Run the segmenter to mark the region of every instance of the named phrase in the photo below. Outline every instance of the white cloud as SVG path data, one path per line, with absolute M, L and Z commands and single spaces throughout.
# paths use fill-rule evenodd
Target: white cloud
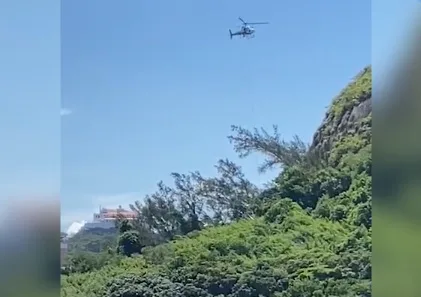
M 86 221 L 82 221 L 80 222 L 74 222 L 68 227 L 66 231 L 65 231 L 68 237 L 71 237 L 79 232 L 83 227 L 86 223 Z
M 61 116 L 66 116 L 72 114 L 72 110 L 64 108 L 61 108 L 60 113 Z
M 88 208 L 90 209 L 80 209 L 68 212 L 64 211 L 61 211 L 60 219 L 61 225 L 61 231 L 68 233 L 69 229 L 73 229 L 77 226 L 83 224 L 83 225 L 88 221 L 92 221 L 93 213 L 99 211 L 96 209 Z

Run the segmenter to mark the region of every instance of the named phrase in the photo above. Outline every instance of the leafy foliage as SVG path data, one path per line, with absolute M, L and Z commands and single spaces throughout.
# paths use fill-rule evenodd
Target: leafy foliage
M 115 255 L 111 250 L 107 250 L 109 251 L 98 253 L 88 252 L 84 251 L 80 252 L 75 252 L 68 255 L 66 260 L 66 264 L 62 270 L 62 274 L 67 275 L 71 273 L 84 273 L 92 271 L 97 270 L 105 266 L 118 262 L 121 259 Z
M 282 140 L 276 127 L 272 136 L 263 129 L 250 131 L 238 126 L 232 126 L 233 135 L 228 136 L 240 158 L 255 152 L 266 155 L 266 161 L 258 168 L 261 173 L 278 165 L 282 170 L 269 188 L 259 189 L 246 179 L 239 166 L 228 160 L 222 159 L 217 163 L 218 177 L 203 177 L 198 171 L 185 174 L 173 173 L 173 187 L 160 183 L 156 192 L 133 204 L 131 208 L 138 213 L 138 218 L 130 223 L 123 220 L 118 223 L 119 235 L 115 242 L 117 250 L 111 249 L 94 260 L 86 255 L 73 258 L 73 269 L 62 275 L 62 295 L 70 297 L 127 297 L 142 296 L 154 297 L 177 296 L 202 297 L 242 297 L 371 296 L 371 126 L 371 119 L 363 119 L 365 128 L 338 137 L 328 153 L 328 159 L 322 158 L 296 136 L 291 142 Z M 342 109 L 350 108 L 348 97 L 361 102 L 372 90 L 366 69 L 351 85 L 354 89 L 353 93 L 345 92 L 334 101 L 332 108 L 335 117 L 343 114 Z
M 304 143 L 298 136 L 294 136 L 293 140 L 289 142 L 282 139 L 280 134 L 276 125 L 273 126 L 273 135 L 269 134 L 264 128 L 256 129 L 252 132 L 242 127 L 233 125 L 231 128 L 234 134 L 235 135 L 228 136 L 229 141 L 234 144 L 234 149 L 239 155 L 242 158 L 249 156 L 251 153 L 256 152 L 262 153 L 267 157 L 263 164 L 260 165 L 258 169 L 261 173 L 273 168 L 276 164 L 282 168 L 289 167 L 300 164 L 301 165 L 308 163 L 312 160 L 311 155 L 309 152 L 309 146 Z
M 128 220 L 123 220 L 120 224 L 119 228 L 120 234 L 118 238 L 118 247 L 117 252 L 126 256 L 131 256 L 134 254 L 139 254 L 141 251 L 142 245 L 139 231 L 135 230 Z

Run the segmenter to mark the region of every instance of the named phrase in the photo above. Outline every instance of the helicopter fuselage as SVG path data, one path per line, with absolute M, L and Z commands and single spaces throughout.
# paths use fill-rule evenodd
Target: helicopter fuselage
M 256 31 L 255 30 L 253 27 L 249 26 L 243 26 L 241 29 L 242 33 L 246 35 L 248 34 L 252 34 Z
M 253 35 L 255 33 L 255 29 L 253 27 L 249 26 L 242 26 L 240 30 L 237 32 L 231 34 L 234 35 L 242 35 L 240 36 L 245 37 L 249 35 Z

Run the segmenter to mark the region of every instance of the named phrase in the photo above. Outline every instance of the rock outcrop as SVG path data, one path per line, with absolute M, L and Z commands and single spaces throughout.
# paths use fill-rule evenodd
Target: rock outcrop
M 341 93 L 334 99 L 321 125 L 317 130 L 313 137 L 313 141 L 311 145 L 311 151 L 323 159 L 327 160 L 331 151 L 336 145 L 346 137 L 358 135 L 363 139 L 367 139 L 371 143 L 371 125 L 372 103 L 372 77 L 371 65 L 362 70 L 347 87 L 343 89 Z

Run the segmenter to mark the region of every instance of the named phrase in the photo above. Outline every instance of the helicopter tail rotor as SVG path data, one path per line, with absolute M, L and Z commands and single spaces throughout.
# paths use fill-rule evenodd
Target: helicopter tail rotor
M 232 39 L 233 35 L 231 30 L 229 30 L 230 35 L 230 39 Z

